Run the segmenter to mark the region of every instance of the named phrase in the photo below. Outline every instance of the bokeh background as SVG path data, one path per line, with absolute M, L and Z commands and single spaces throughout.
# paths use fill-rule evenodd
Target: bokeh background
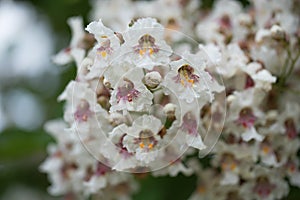
M 75 65 L 71 64 L 63 67 L 54 65 L 51 61 L 51 56 L 68 45 L 71 36 L 69 28 L 66 22 L 70 16 L 82 16 L 86 25 L 89 21 L 90 1 L 86 0 L 26 0 L 21 1 L 1 0 L 0 5 L 0 200 L 7 200 L 62 199 L 58 197 L 50 197 L 47 193 L 48 181 L 46 175 L 39 172 L 39 166 L 46 157 L 46 150 L 48 143 L 55 142 L 43 129 L 43 125 L 47 120 L 63 117 L 63 104 L 56 101 L 57 97 L 63 90 L 69 81 L 75 77 Z M 134 197 L 134 199 L 153 200 L 177 199 L 182 200 L 186 199 L 195 190 L 196 176 L 186 177 L 181 175 L 175 178 L 166 177 L 162 178 L 153 178 L 146 175 L 135 177 L 141 182 L 141 189 Z M 287 199 L 292 200 L 300 199 L 300 190 L 293 187 Z M 204 0 L 202 6 L 211 7 L 213 0 Z M 247 6 L 247 1 L 242 1 L 243 5 Z

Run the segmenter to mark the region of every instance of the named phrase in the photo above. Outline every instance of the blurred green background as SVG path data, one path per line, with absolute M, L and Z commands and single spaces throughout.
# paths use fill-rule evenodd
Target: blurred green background
M 75 77 L 75 67 L 73 64 L 62 67 L 51 64 L 51 76 L 48 71 L 42 73 L 37 77 L 29 77 L 25 78 L 19 76 L 1 80 L 0 92 L 4 99 L 6 95 L 17 88 L 28 92 L 36 97 L 42 102 L 43 116 L 42 122 L 38 127 L 31 130 L 16 126 L 13 122 L 5 126 L 0 134 L 0 199 L 7 199 L 10 192 L 21 187 L 29 190 L 33 190 L 41 195 L 36 199 L 48 199 L 49 197 L 44 196 L 49 185 L 46 175 L 39 172 L 38 168 L 41 163 L 47 156 L 46 150 L 47 144 L 55 141 L 43 130 L 43 124 L 46 120 L 58 118 L 63 116 L 63 104 L 56 101 L 57 96 L 61 93 L 69 81 Z M 53 38 L 52 43 L 54 48 L 52 53 L 56 52 L 68 45 L 71 36 L 69 28 L 66 22 L 69 17 L 79 15 L 83 17 L 87 25 L 88 21 L 88 13 L 90 9 L 89 1 L 83 0 L 28 0 L 26 1 L 16 1 L 20 3 L 28 2 L 37 13 L 36 17 L 44 20 L 49 23 L 51 34 Z M 135 195 L 134 199 L 153 200 L 177 199 L 182 200 L 186 199 L 194 190 L 196 186 L 196 177 L 185 177 L 181 175 L 175 178 L 166 177 L 164 178 L 154 178 L 150 177 L 138 178 L 141 183 L 141 189 L 139 193 Z M 293 200 L 300 199 L 300 194 L 299 190 L 292 188 L 290 195 L 287 199 Z M 207 6 L 211 5 L 212 0 L 204 1 Z M 22 113 L 22 118 L 26 118 L 28 113 Z M 35 85 L 43 84 L 45 86 L 40 88 Z M 4 112 L 6 107 L 4 103 Z

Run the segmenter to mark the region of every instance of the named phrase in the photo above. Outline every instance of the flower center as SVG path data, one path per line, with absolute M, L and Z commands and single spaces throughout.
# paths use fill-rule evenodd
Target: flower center
M 90 109 L 90 107 L 89 103 L 85 100 L 80 100 L 82 101 L 78 104 L 76 112 L 74 114 L 75 120 L 79 122 L 87 121 L 90 116 L 91 116 L 92 112 Z
M 134 47 L 134 51 L 142 56 L 147 55 L 152 55 L 153 53 L 157 53 L 159 50 L 158 46 L 155 43 L 155 38 L 148 34 L 144 34 L 138 41 L 138 45 Z
M 97 54 L 102 56 L 102 58 L 104 58 L 108 55 L 106 54 L 111 54 L 113 50 L 110 46 L 110 40 L 108 39 L 106 40 L 105 41 L 101 43 L 101 45 L 97 50 Z
M 286 169 L 291 173 L 292 173 L 296 172 L 297 168 L 296 164 L 291 160 L 289 160 L 285 165 Z
M 192 87 L 194 84 L 195 83 L 199 81 L 199 76 L 195 74 L 194 73 L 194 69 L 189 65 L 188 64 L 181 66 L 178 70 L 178 74 L 172 79 L 177 83 L 181 83 L 182 86 L 187 87 Z
M 266 138 L 261 144 L 261 149 L 264 154 L 267 155 L 273 152 L 272 147 L 270 143 Z
M 221 29 L 226 29 L 224 30 L 230 29 L 232 28 L 232 24 L 231 21 L 230 16 L 229 16 L 225 14 L 225 15 L 222 16 L 219 20 L 219 24 Z
M 131 102 L 133 101 L 133 99 L 137 98 L 140 93 L 139 91 L 134 88 L 134 84 L 129 80 L 128 79 L 124 79 L 121 87 L 118 87 L 118 91 L 116 97 L 117 95 L 117 101 L 119 104 L 120 100 Z
M 139 145 L 140 148 L 143 149 L 149 150 L 153 149 L 153 147 L 157 144 L 157 140 L 153 137 L 153 135 L 152 131 L 148 130 L 143 130 L 142 132 L 141 130 L 139 137 L 136 141 Z
M 256 118 L 253 113 L 251 108 L 247 108 L 249 107 L 242 109 L 240 112 L 239 117 L 236 121 L 237 124 L 241 125 L 246 128 L 254 127 L 253 126 L 256 120 Z
M 97 163 L 96 175 L 100 176 L 104 176 L 106 173 L 111 171 L 111 167 L 110 169 L 109 167 L 105 165 L 100 162 Z
M 256 179 L 257 184 L 256 184 L 253 189 L 255 193 L 257 193 L 260 197 L 265 198 L 269 196 L 272 191 L 276 186 L 275 185 L 270 183 L 267 177 L 260 177 Z
M 246 77 L 245 85 L 245 89 L 247 89 L 253 87 L 255 84 L 254 80 L 248 75 Z
M 236 169 L 237 165 L 237 161 L 235 160 L 234 155 L 233 155 L 229 153 L 224 153 L 226 154 L 223 154 L 221 161 L 221 167 L 223 171 L 227 171 L 228 170 L 232 171 Z
M 296 127 L 294 123 L 293 119 L 287 119 L 285 122 L 286 135 L 289 137 L 287 138 L 294 139 L 297 137 L 297 132 Z
M 191 112 L 187 112 L 184 116 L 183 119 L 183 123 L 181 128 L 189 134 L 193 135 L 197 135 L 198 133 L 198 126 L 196 118 Z

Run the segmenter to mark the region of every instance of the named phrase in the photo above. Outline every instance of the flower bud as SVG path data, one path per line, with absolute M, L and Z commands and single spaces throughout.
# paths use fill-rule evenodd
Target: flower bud
M 104 78 L 103 81 L 104 86 L 107 88 L 111 88 L 111 84 L 108 80 Z
M 114 113 L 110 114 L 110 115 L 108 119 L 111 125 L 113 126 L 117 126 L 123 123 L 125 123 L 125 119 L 123 115 L 119 113 Z
M 165 105 L 163 109 L 163 112 L 168 116 L 174 116 L 175 114 L 176 109 L 176 105 L 172 103 L 169 103 Z
M 273 25 L 270 30 L 271 31 L 271 35 L 274 39 L 279 40 L 284 39 L 285 37 L 285 32 L 283 28 L 277 25 Z
M 266 116 L 268 119 L 275 120 L 278 118 L 278 112 L 276 110 L 272 110 L 268 112 Z
M 155 71 L 154 71 L 147 73 L 144 78 L 145 85 L 151 88 L 155 88 L 156 87 L 161 83 L 162 79 L 162 78 L 159 72 Z
M 229 104 L 237 98 L 233 95 L 229 95 L 226 100 L 227 100 L 228 105 Z

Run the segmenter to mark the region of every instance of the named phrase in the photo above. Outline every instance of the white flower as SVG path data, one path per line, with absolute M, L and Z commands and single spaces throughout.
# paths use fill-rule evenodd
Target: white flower
M 269 38 L 271 35 L 271 31 L 268 29 L 261 29 L 259 30 L 258 30 L 255 36 L 255 42 L 260 43 L 262 43 L 265 38 Z
M 87 83 L 84 83 L 72 81 L 68 85 L 63 93 L 59 96 L 58 100 L 67 100 L 68 102 L 65 114 L 65 119 L 67 122 L 71 122 L 76 121 L 80 123 L 86 121 L 96 113 L 99 112 L 105 113 L 105 112 L 97 102 L 96 95 L 96 94 L 91 88 L 87 88 L 89 87 Z
M 55 56 L 53 57 L 53 61 L 57 64 L 62 65 L 66 64 L 72 61 L 73 59 L 72 55 L 70 54 L 71 50 L 75 49 L 80 48 L 79 45 L 82 39 L 84 38 L 85 34 L 83 27 L 83 19 L 80 17 L 73 17 L 68 19 L 68 23 L 71 29 L 72 33 L 72 39 L 71 39 L 69 47 L 66 48 L 61 51 Z
M 131 169 L 136 167 L 138 163 L 137 162 L 135 158 L 133 153 L 129 152 L 127 148 L 125 147 L 124 146 L 124 137 L 128 134 L 130 133 L 130 129 L 124 124 L 121 124 L 113 129 L 112 132 L 109 133 L 109 137 L 105 144 L 101 147 L 101 151 L 105 157 L 109 159 L 113 169 L 120 171 Z
M 275 83 L 276 81 L 276 77 L 272 76 L 270 72 L 268 70 L 264 69 L 262 69 L 261 64 L 254 62 L 250 63 L 249 63 L 244 70 L 249 74 L 255 83 L 255 87 L 258 88 L 265 89 L 263 90 L 269 91 L 271 88 L 272 83 Z
M 123 143 L 124 141 L 124 147 L 126 147 L 128 151 L 134 153 L 137 160 L 141 161 L 142 166 L 144 164 L 148 165 L 149 163 L 154 161 L 158 155 L 158 150 L 161 145 L 160 142 L 160 137 L 158 134 L 162 127 L 161 121 L 153 116 L 144 115 L 137 118 L 133 123 L 128 134 L 124 138 Z
M 110 100 L 111 105 L 112 105 L 110 109 L 111 112 L 123 110 L 136 111 L 142 111 L 147 109 L 152 103 L 153 94 L 150 92 L 142 82 L 142 79 L 144 75 L 142 70 L 138 68 L 135 68 L 121 77 L 114 90 L 112 93 L 112 96 Z
M 178 95 L 179 99 L 183 99 L 188 103 L 194 102 L 193 101 L 198 98 L 204 97 L 208 94 L 210 97 L 210 102 L 213 98 L 213 92 L 219 92 L 223 90 L 223 89 L 213 78 L 208 72 L 204 71 L 204 64 L 196 55 L 185 53 L 182 59 L 175 61 L 170 62 L 171 67 L 171 71 L 166 75 L 163 83 L 161 84 L 166 88 L 167 92 L 169 90 Z
M 110 29 L 103 25 L 102 20 L 90 24 L 87 29 L 95 38 L 97 43 L 87 46 L 82 43 L 87 34 L 77 38 L 70 50 L 70 55 L 78 68 L 76 80 L 71 82 L 59 99 L 65 101 L 65 123 L 60 121 L 46 126 L 49 132 L 59 141 L 48 149 L 50 156 L 41 167 L 48 173 L 53 184 L 52 192 L 58 194 L 72 193 L 98 199 L 128 199 L 133 187 L 131 175 L 112 171 L 112 170 L 142 173 L 151 171 L 154 176 L 170 175 L 175 177 L 180 173 L 187 175 L 195 174 L 198 179 L 197 188 L 190 198 L 194 200 L 205 199 L 243 199 L 247 200 L 258 199 L 271 200 L 284 198 L 288 192 L 288 180 L 291 185 L 300 186 L 299 163 L 297 153 L 300 147 L 299 132 L 300 109 L 298 104 L 294 104 L 298 99 L 290 90 L 298 90 L 297 72 L 299 61 L 293 60 L 297 54 L 299 20 L 292 10 L 292 2 L 279 3 L 274 0 L 250 0 L 251 10 L 245 11 L 239 2 L 231 0 L 220 0 L 215 3 L 211 12 L 201 15 L 193 5 L 199 6 L 199 1 L 156 0 L 148 2 L 122 1 L 111 0 L 97 5 L 105 23 Z M 169 29 L 197 35 L 206 45 L 199 45 L 176 31 L 165 30 L 158 20 Z M 203 169 L 198 159 L 211 152 L 208 166 Z M 282 73 L 289 71 L 289 67 L 295 64 L 295 70 L 289 77 L 284 77 Z M 129 23 L 125 32 L 115 32 L 116 28 L 124 27 Z M 224 89 L 217 81 L 222 81 L 226 86 L 226 95 Z M 112 8 L 117 15 L 106 15 Z M 167 7 L 171 9 L 165 12 L 156 12 Z M 83 29 L 76 25 L 78 35 Z M 157 18 L 140 18 L 147 15 Z M 95 161 L 92 156 L 104 163 Z M 277 87 L 286 79 L 285 83 Z
M 243 39 L 247 33 L 247 29 L 240 22 L 240 18 L 243 17 L 241 10 L 242 10 L 242 6 L 237 1 L 229 0 L 221 0 L 217 1 L 212 12 L 208 16 L 202 20 L 198 24 L 196 28 L 196 32 L 198 37 L 206 42 L 214 42 L 218 44 L 223 44 L 231 40 L 236 41 Z
M 296 28 L 295 24 L 299 24 L 299 18 L 292 12 L 291 11 L 293 4 L 292 2 L 278 2 L 275 0 L 267 1 L 265 0 L 261 1 L 257 0 L 253 0 L 253 4 L 255 9 L 255 19 L 258 28 L 262 28 L 266 26 L 270 27 L 275 24 L 279 24 L 288 34 L 292 34 L 296 32 Z
M 263 136 L 261 136 L 261 135 L 257 133 L 256 129 L 252 126 L 250 127 L 243 133 L 242 134 L 242 139 L 247 142 L 253 139 L 258 141 L 262 141 L 263 140 Z
M 218 72 L 226 77 L 231 77 L 235 75 L 239 70 L 239 69 L 247 64 L 248 60 L 248 59 L 244 53 L 236 43 L 233 43 L 223 48 L 222 53 L 222 60 L 220 64 L 217 69 L 217 73 Z
M 208 67 L 213 67 L 217 66 L 221 63 L 222 57 L 221 51 L 219 47 L 214 44 L 210 43 L 206 45 L 199 44 L 199 50 L 198 55 L 200 55 L 204 58 L 205 58 L 206 65 L 210 66 Z
M 121 59 L 118 59 L 112 63 L 104 72 L 105 81 L 107 81 L 113 89 L 117 83 L 118 82 L 121 80 L 124 75 L 125 74 L 130 72 L 128 71 L 134 70 L 132 69 L 136 67 L 135 66 L 132 62 L 128 62 Z
M 257 141 L 262 141 L 263 137 L 259 134 L 257 132 L 254 125 L 258 118 L 262 118 L 264 114 L 260 111 L 258 107 L 263 97 L 263 93 L 257 90 L 253 89 L 248 89 L 248 90 L 241 92 L 235 92 L 234 94 L 236 98 L 231 102 L 230 106 L 229 115 L 231 119 L 229 120 L 233 120 L 236 124 L 241 126 L 245 128 L 242 134 L 242 137 L 244 141 L 249 141 L 252 139 L 259 140 Z
M 106 68 L 110 65 L 113 59 L 119 55 L 116 55 L 120 46 L 120 42 L 119 39 L 114 32 L 110 29 L 104 26 L 101 20 L 101 19 L 97 22 L 93 22 L 88 25 L 86 29 L 89 32 L 94 35 L 94 36 L 97 41 L 97 45 L 95 45 L 94 50 L 96 55 L 95 56 L 95 60 L 93 65 L 90 70 L 90 72 L 88 75 L 89 78 L 92 78 L 101 76 Z
M 205 169 L 199 164 L 198 160 L 192 159 L 191 159 L 188 164 L 193 170 L 194 168 L 195 174 L 196 174 L 198 179 L 197 181 L 197 185 L 196 189 L 188 199 L 189 200 L 199 200 L 216 199 L 220 197 L 220 196 L 216 194 L 215 190 L 218 185 L 219 180 L 219 176 L 211 169 L 209 168 Z
M 84 187 L 85 186 L 87 191 L 84 192 L 88 193 L 92 193 L 92 194 L 96 193 L 101 189 L 106 187 L 107 183 L 107 181 L 105 177 L 101 176 L 92 176 L 89 181 L 84 183 Z
M 101 18 L 105 24 L 109 25 L 115 30 L 119 32 L 119 31 L 123 31 L 127 26 L 130 21 L 131 20 L 135 17 L 134 13 L 135 9 L 135 2 L 128 0 L 118 1 L 120 0 L 106 0 L 104 1 L 93 1 L 92 4 L 91 16 L 93 20 L 97 20 Z M 118 13 L 118 15 L 112 15 L 112 13 Z
M 254 170 L 255 175 L 252 180 L 248 180 L 247 183 L 243 184 L 242 188 L 241 189 L 241 193 L 245 198 L 246 200 L 255 199 L 262 199 L 266 200 L 281 199 L 288 194 L 288 187 L 287 183 L 283 180 L 283 178 L 276 170 L 272 170 L 260 167 L 256 167 Z
M 237 174 L 230 171 L 226 171 L 225 170 L 224 175 L 223 179 L 220 182 L 221 185 L 235 185 L 237 184 L 239 180 L 239 176 Z
M 186 104 L 181 112 L 181 119 L 178 121 L 174 122 L 172 126 L 169 131 L 173 135 L 175 135 L 176 140 L 180 140 L 180 149 L 182 149 L 186 148 L 186 145 L 195 148 L 199 150 L 202 150 L 206 148 L 205 143 L 204 145 L 200 134 L 198 130 L 199 130 L 200 126 L 200 120 L 197 114 L 200 113 L 200 106 L 199 106 L 192 104 Z
M 130 27 L 129 27 L 127 31 L 123 33 L 123 35 L 125 42 L 123 47 L 122 45 L 122 55 L 128 55 L 128 59 L 133 60 L 135 64 L 139 67 L 151 70 L 156 65 L 163 65 L 169 63 L 169 57 L 172 53 L 171 49 L 166 43 L 163 38 L 164 34 L 164 29 L 155 19 L 151 18 L 145 18 L 143 19 L 139 19 Z

